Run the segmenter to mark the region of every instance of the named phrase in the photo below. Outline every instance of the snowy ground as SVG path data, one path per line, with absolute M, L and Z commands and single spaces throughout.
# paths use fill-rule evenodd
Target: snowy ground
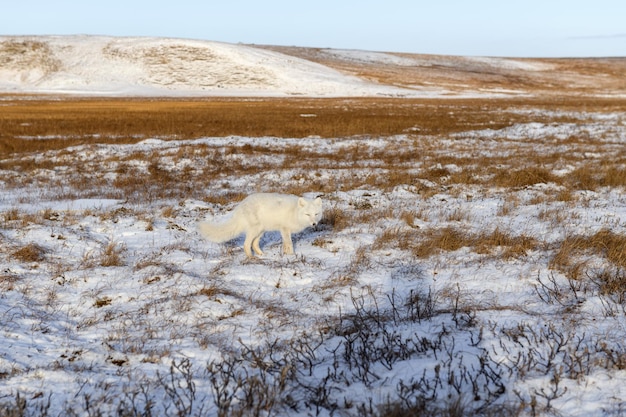
M 466 415 L 518 415 L 617 416 L 626 413 L 626 298 L 623 290 L 601 291 L 595 271 L 609 271 L 622 280 L 625 272 L 600 254 L 580 254 L 586 268 L 582 278 L 572 279 L 552 262 L 566 236 L 588 236 L 607 229 L 619 236 L 626 234 L 626 197 L 622 186 L 572 189 L 568 197 L 558 197 L 566 186 L 559 182 L 586 163 L 619 156 L 626 141 L 626 114 L 540 114 L 543 119 L 554 116 L 554 123 L 523 123 L 501 130 L 475 131 L 440 137 L 401 136 L 364 138 L 296 139 L 232 137 L 174 141 L 151 139 L 132 145 L 88 145 L 2 162 L 0 201 L 0 410 L 26 410 L 25 415 L 377 415 L 394 407 L 434 416 L 456 408 Z M 246 259 L 239 239 L 223 246 L 202 240 L 196 229 L 197 221 L 227 214 L 241 195 L 256 191 L 323 192 L 326 215 L 324 223 L 294 236 L 296 256 L 281 256 L 279 234 L 268 234 L 262 243 L 264 259 Z M 496 160 L 504 172 L 520 161 L 554 152 L 564 156 L 544 165 L 558 180 L 507 188 L 486 182 L 464 183 L 453 179 L 472 165 L 461 165 L 462 158 Z M 474 236 L 497 230 L 513 238 L 527 236 L 537 241 L 529 250 L 511 251 L 508 242 L 482 248 L 469 245 L 422 254 L 415 248 L 433 232 L 455 230 Z M 377 155 L 400 150 L 396 167 L 408 176 L 392 180 L 392 168 L 381 163 Z M 290 165 L 287 149 L 309 150 L 318 159 Z M 140 183 L 158 170 L 164 183 Z M 41 165 L 24 176 L 27 159 Z M 216 176 L 203 180 L 213 164 L 220 165 Z M 350 161 L 349 154 L 358 147 L 359 160 Z M 441 164 L 447 154 L 458 159 Z

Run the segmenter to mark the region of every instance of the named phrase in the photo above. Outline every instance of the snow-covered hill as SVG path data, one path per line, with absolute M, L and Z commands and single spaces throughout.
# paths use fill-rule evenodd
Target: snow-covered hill
M 32 93 L 81 93 L 93 95 L 235 95 L 290 96 L 295 95 L 318 96 L 351 96 L 401 94 L 401 89 L 378 85 L 307 60 L 264 49 L 241 45 L 204 41 L 156 38 L 123 38 L 96 36 L 21 36 L 17 37 L 0 37 L 0 91 Z
M 136 37 L 74 36 L 0 36 L 0 93 L 40 93 L 127 96 L 225 96 L 288 97 L 297 96 L 320 97 L 488 97 L 555 94 L 579 94 L 601 96 L 626 97 L 626 86 L 623 75 L 626 70 L 626 59 L 520 59 L 485 57 L 461 57 L 260 45 L 247 45 L 183 39 Z

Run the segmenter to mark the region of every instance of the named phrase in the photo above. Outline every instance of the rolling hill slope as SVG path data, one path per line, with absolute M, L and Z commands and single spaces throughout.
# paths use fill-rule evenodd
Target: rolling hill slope
M 286 96 L 330 97 L 348 96 L 455 97 L 530 95 L 557 93 L 618 96 L 626 95 L 626 82 L 622 76 L 626 71 L 626 59 L 518 59 L 438 56 L 308 48 L 246 45 L 193 40 L 162 38 L 128 38 L 97 36 L 0 36 L 0 93 L 37 93 L 130 96 Z

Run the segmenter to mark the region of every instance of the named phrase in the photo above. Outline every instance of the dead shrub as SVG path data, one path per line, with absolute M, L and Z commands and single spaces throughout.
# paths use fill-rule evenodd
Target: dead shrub
M 416 219 L 420 219 L 422 215 L 422 214 L 415 211 L 404 210 L 400 215 L 400 219 L 404 221 L 407 225 L 414 228 L 420 227 L 415 224 Z
M 162 216 L 168 218 L 173 218 L 176 216 L 177 212 L 177 210 L 172 206 L 167 206 L 162 209 Z
M 604 295 L 608 295 L 617 296 L 616 300 L 620 303 L 624 303 L 626 300 L 626 269 L 622 268 L 618 268 L 616 269 L 604 269 L 588 275 L 591 280 L 598 285 L 600 293 Z
M 13 208 L 8 210 L 3 213 L 3 220 L 6 222 L 13 222 L 17 221 L 21 219 L 21 215 L 20 211 L 16 208 Z
M 3 291 L 11 291 L 14 289 L 15 283 L 17 283 L 20 279 L 17 275 L 13 274 L 9 274 L 5 273 L 6 274 L 0 274 L 0 290 Z
M 99 308 L 105 307 L 111 304 L 112 303 L 112 299 L 110 297 L 106 296 L 104 297 L 98 298 L 94 303 L 94 307 Z
M 403 249 L 410 247 L 406 242 L 407 236 L 411 233 L 403 231 L 401 228 L 395 227 L 391 228 L 385 229 L 382 233 L 378 235 L 372 247 L 375 249 L 379 249 L 387 247 L 397 247 Z
M 210 204 L 214 204 L 222 206 L 226 206 L 230 204 L 240 202 L 248 195 L 245 193 L 233 191 L 228 191 L 223 193 L 215 194 L 211 194 L 204 197 L 203 201 Z
M 237 297 L 237 293 L 225 287 L 219 286 L 215 283 L 213 283 L 204 286 L 193 295 L 198 296 L 203 296 L 208 298 L 213 299 L 218 296 L 228 296 Z
M 556 200 L 562 202 L 571 202 L 575 200 L 575 197 L 571 189 L 567 188 L 566 189 L 560 190 L 556 196 Z
M 41 219 L 37 214 L 33 213 L 23 212 L 16 208 L 11 208 L 3 213 L 4 227 L 9 228 L 24 227 L 30 224 L 39 222 Z

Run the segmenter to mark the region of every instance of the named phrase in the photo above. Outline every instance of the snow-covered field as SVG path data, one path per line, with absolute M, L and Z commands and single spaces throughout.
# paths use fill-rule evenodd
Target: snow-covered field
M 452 135 L 339 138 L 206 138 L 170 141 L 155 138 L 128 145 L 94 144 L 4 159 L 0 171 L 0 415 L 63 415 L 290 416 L 407 415 L 518 415 L 617 416 L 626 413 L 626 256 L 619 242 L 626 242 L 626 198 L 623 180 L 591 181 L 612 163 L 614 176 L 625 173 L 626 113 L 568 113 L 525 110 L 530 121 L 497 130 L 466 131 Z M 257 191 L 280 191 L 324 197 L 325 220 L 294 237 L 296 256 L 281 256 L 280 235 L 268 233 L 262 242 L 266 257 L 248 260 L 241 249 L 242 239 L 223 245 L 207 242 L 197 233 L 197 221 L 226 215 L 245 194 Z M 604 245 L 572 245 L 593 236 Z M 520 176 L 506 185 L 501 179 L 513 171 Z

